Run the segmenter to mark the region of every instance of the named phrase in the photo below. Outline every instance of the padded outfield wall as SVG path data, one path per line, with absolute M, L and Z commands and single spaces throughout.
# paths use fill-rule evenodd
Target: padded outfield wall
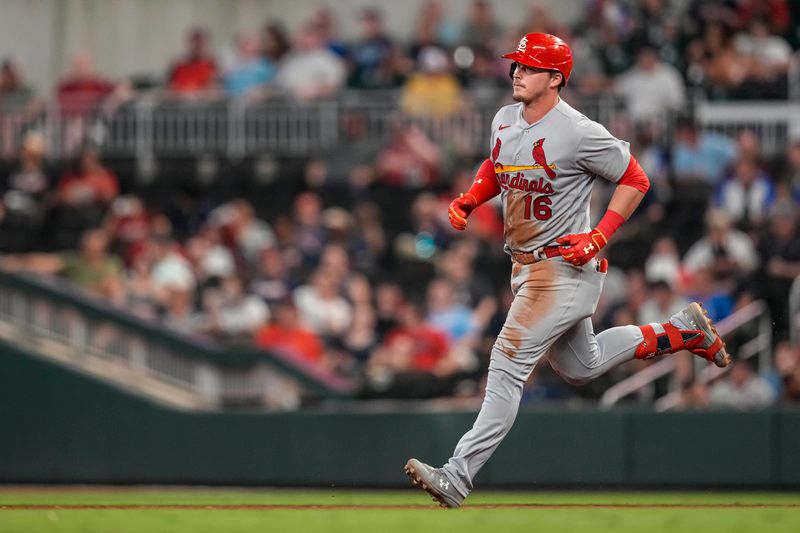
M 3 345 L 0 350 L 0 482 L 227 484 L 237 485 L 404 486 L 403 463 L 412 455 L 436 463 L 447 459 L 458 438 L 473 422 L 475 413 L 346 412 L 346 402 L 339 413 L 304 412 L 275 414 L 195 414 L 171 410 Z M 482 486 L 547 486 L 590 487 L 595 486 L 800 487 L 800 410 L 778 410 L 758 413 L 692 412 L 658 414 L 639 410 L 587 411 L 522 411 L 513 430 L 476 481 Z

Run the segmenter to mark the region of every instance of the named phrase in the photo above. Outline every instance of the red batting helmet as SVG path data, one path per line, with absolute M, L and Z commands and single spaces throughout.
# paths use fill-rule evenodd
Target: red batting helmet
M 561 73 L 566 84 L 573 67 L 573 60 L 572 53 L 568 45 L 561 39 L 553 35 L 542 33 L 528 33 L 520 41 L 516 51 L 502 56 L 524 65 L 535 68 L 557 71 Z M 513 65 L 512 67 L 512 78 L 513 76 Z

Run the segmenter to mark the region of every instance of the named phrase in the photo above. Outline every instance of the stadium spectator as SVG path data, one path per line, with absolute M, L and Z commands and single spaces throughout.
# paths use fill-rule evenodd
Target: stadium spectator
M 154 320 L 158 318 L 157 314 L 162 302 L 166 300 L 164 293 L 157 285 L 152 276 L 152 269 L 154 258 L 154 250 L 152 244 L 148 241 L 141 241 L 127 250 L 126 269 L 124 275 L 124 282 L 126 294 L 125 308 L 138 317 Z
M 786 148 L 782 174 L 782 182 L 789 190 L 791 195 L 796 202 L 800 202 L 800 139 L 794 138 Z
M 31 104 L 35 97 L 34 89 L 26 82 L 22 66 L 17 59 L 10 57 L 5 57 L 0 65 L 0 116 L 6 117 L 24 110 Z
M 406 113 L 413 116 L 437 119 L 453 115 L 462 109 L 463 102 L 459 83 L 451 71 L 447 54 L 440 48 L 433 46 L 429 46 L 420 50 L 418 58 L 418 70 L 408 78 L 403 88 L 400 105 L 401 109 Z
M 397 87 L 398 83 L 398 73 L 395 69 L 394 58 L 395 53 L 393 41 L 387 36 L 384 26 L 381 13 L 375 8 L 365 8 L 360 15 L 361 33 L 360 39 L 353 44 L 351 52 L 352 71 L 349 83 L 351 87 L 368 89 Z
M 747 58 L 738 51 L 734 44 L 734 34 L 731 27 L 721 22 L 715 22 L 708 25 L 703 36 L 703 72 L 702 76 L 707 94 L 713 99 L 721 99 L 728 98 L 736 92 L 746 77 L 749 64 Z
M 482 46 L 492 50 L 498 49 L 498 44 L 497 40 L 503 35 L 503 29 L 497 21 L 492 11 L 492 3 L 486 0 L 473 0 L 469 10 L 468 18 L 462 31 L 461 37 L 461 41 L 468 46 L 474 49 Z
M 349 302 L 340 295 L 338 285 L 339 281 L 335 272 L 324 269 L 317 269 L 310 276 L 310 284 L 299 286 L 294 292 L 294 299 L 303 323 L 323 338 L 330 341 L 345 334 L 352 322 L 352 308 Z
M 787 199 L 773 206 L 770 212 L 769 222 L 759 241 L 759 250 L 761 265 L 758 278 L 763 287 L 763 296 L 769 304 L 776 335 L 781 339 L 789 332 L 789 320 L 786 302 L 793 280 L 800 275 L 800 232 L 798 232 L 798 209 L 797 204 Z
M 18 161 L 0 183 L 0 251 L 9 252 L 21 252 L 32 251 L 40 241 L 45 209 L 52 196 L 52 188 L 54 181 L 52 171 L 45 163 L 44 157 L 46 149 L 44 136 L 37 132 L 30 132 L 24 137 Z
M 235 98 L 244 98 L 251 101 L 266 97 L 269 93 L 269 84 L 275 76 L 275 66 L 268 61 L 261 53 L 261 45 L 257 34 L 249 32 L 241 32 L 236 37 L 236 52 L 224 72 L 224 83 L 227 94 Z
M 782 400 L 787 403 L 797 403 L 800 399 L 800 363 L 798 363 L 798 346 L 793 346 L 795 363 L 790 373 L 787 372 L 783 377 L 783 381 Z
M 800 366 L 800 347 L 794 345 L 787 341 L 782 341 L 776 346 L 774 354 L 774 367 L 764 377 L 772 387 L 776 397 L 781 401 L 796 399 L 789 396 L 794 392 L 799 392 L 790 390 L 791 381 L 795 372 Z
M 697 181 L 713 186 L 722 180 L 725 170 L 737 155 L 736 143 L 724 135 L 708 131 L 700 131 L 696 123 L 691 118 L 683 117 L 678 122 L 675 141 L 672 148 L 672 168 L 677 182 L 686 182 Z
M 265 25 L 262 32 L 262 55 L 270 62 L 275 65 L 279 64 L 290 49 L 289 39 L 282 23 L 276 20 L 272 20 Z
M 461 82 L 466 90 L 473 105 L 479 108 L 495 108 L 499 97 L 508 85 L 508 81 L 505 77 L 506 72 L 502 72 L 498 66 L 498 62 L 492 51 L 484 47 L 479 47 L 473 50 L 473 59 L 467 70 L 460 73 Z
M 415 397 L 427 397 L 436 395 L 448 390 L 447 378 L 459 371 L 459 363 L 450 351 L 446 335 L 442 332 L 425 324 L 421 305 L 406 301 L 398 308 L 398 326 L 387 333 L 382 343 L 373 351 L 367 364 L 366 371 L 369 387 L 386 396 Z
M 48 214 L 45 228 L 53 249 L 74 248 L 82 232 L 91 227 L 95 227 L 101 224 L 106 208 L 118 196 L 119 188 L 117 176 L 100 162 L 98 149 L 87 145 L 70 164 L 67 170 L 62 174 L 57 183 L 52 207 Z
M 758 228 L 765 217 L 769 208 L 774 201 L 776 192 L 771 178 L 756 166 L 755 162 L 748 159 L 741 159 L 735 162 L 733 169 L 733 175 L 719 185 L 713 203 L 719 209 L 725 212 L 733 223 L 740 228 L 747 231 Z
M 85 207 L 91 205 L 107 205 L 115 198 L 119 190 L 116 176 L 101 163 L 98 150 L 88 145 L 82 151 L 76 161 L 76 167 L 65 172 L 61 177 L 58 183 L 58 202 L 62 204 L 77 207 Z
M 269 247 L 261 250 L 250 287 L 251 292 L 258 295 L 271 307 L 289 298 L 293 287 L 289 277 L 284 259 L 278 247 Z
M 546 33 L 556 35 L 563 35 L 562 26 L 556 21 L 551 12 L 545 4 L 537 2 L 533 2 L 528 5 L 526 13 L 519 28 L 515 33 L 523 35 L 527 33 Z
M 428 0 L 420 6 L 415 27 L 415 35 L 409 49 L 410 58 L 416 62 L 420 50 L 426 46 L 436 46 L 448 49 L 455 47 L 460 37 L 460 29 L 454 20 L 445 16 L 445 7 L 440 0 Z
M 787 73 L 789 69 L 792 57 L 792 49 L 782 36 L 772 34 L 766 21 L 758 17 L 754 17 L 748 22 L 747 32 L 740 32 L 735 38 L 735 45 L 737 50 L 749 63 L 743 83 L 743 88 L 735 95 L 741 98 L 785 98 L 787 89 Z
M 56 88 L 56 99 L 59 111 L 64 122 L 64 145 L 62 149 L 64 153 L 72 154 L 86 142 L 88 134 L 92 133 L 92 141 L 97 142 L 102 130 L 94 130 L 89 127 L 100 124 L 97 119 L 103 117 L 110 117 L 121 104 L 131 99 L 134 95 L 131 84 L 126 81 L 114 83 L 95 73 L 92 57 L 88 52 L 79 52 L 73 57 L 70 70 Z
M 617 78 L 615 82 L 615 90 L 625 101 L 630 118 L 636 122 L 643 122 L 662 121 L 664 112 L 669 111 L 678 111 L 684 108 L 686 103 L 685 87 L 682 77 L 675 67 L 660 60 L 655 49 L 650 44 L 645 44 L 637 51 L 636 64 Z
M 169 226 L 165 218 L 154 213 L 147 209 L 140 197 L 133 195 L 123 195 L 115 198 L 111 204 L 103 222 L 103 227 L 111 240 L 112 248 L 124 254 L 131 245 L 147 240 L 157 226 L 162 233 Z
M 36 253 L 5 256 L 0 263 L 5 270 L 14 272 L 26 271 L 57 275 L 84 289 L 89 293 L 113 304 L 121 306 L 125 299 L 125 290 L 122 280 L 122 263 L 118 258 L 108 253 L 109 237 L 100 229 L 89 229 L 81 237 L 79 250 L 67 250 L 57 253 Z
M 410 211 L 410 227 L 395 238 L 394 247 L 396 259 L 402 261 L 407 270 L 399 272 L 399 276 L 409 276 L 408 281 L 419 275 L 430 276 L 433 268 L 425 268 L 419 269 L 420 265 L 431 265 L 441 251 L 447 249 L 453 238 L 449 226 L 441 216 L 441 212 L 437 209 L 438 203 L 437 198 L 432 193 L 422 192 L 414 198 Z
M 665 281 L 657 281 L 649 284 L 648 291 L 648 298 L 641 306 L 638 313 L 637 323 L 645 324 L 656 323 L 663 323 L 668 320 L 673 315 L 688 305 L 689 302 L 683 297 L 676 293 L 670 285 Z
M 6 57 L 0 65 L 0 156 L 7 157 L 14 154 L 16 137 L 20 128 L 25 126 L 37 116 L 43 108 L 42 103 L 37 99 L 33 88 L 27 83 L 21 63 L 13 57 Z
M 202 28 L 197 27 L 190 30 L 187 37 L 187 51 L 184 57 L 180 58 L 171 66 L 168 77 L 168 89 L 177 96 L 189 98 L 211 98 L 218 95 L 218 71 L 216 63 L 209 51 L 209 37 L 207 32 Z
M 725 407 L 743 410 L 750 410 L 766 408 L 775 403 L 775 394 L 767 381 L 753 372 L 749 362 L 745 361 L 735 361 L 727 377 L 714 384 L 710 389 L 709 400 L 709 407 Z
M 121 93 L 127 84 L 116 84 L 95 73 L 92 56 L 88 52 L 82 51 L 73 56 L 70 70 L 57 86 L 56 94 L 60 110 L 64 116 L 83 116 L 93 112 L 116 92 Z
M 473 313 L 468 307 L 456 301 L 454 286 L 445 278 L 435 278 L 427 285 L 427 307 L 428 313 L 426 321 L 430 326 L 445 333 L 451 343 L 460 341 L 466 337 L 475 335 L 479 325 L 473 320 Z
M 206 318 L 206 322 L 203 329 L 208 333 L 216 335 L 228 340 L 250 340 L 255 331 L 266 323 L 269 318 L 269 309 L 261 298 L 246 291 L 242 280 L 235 272 L 221 280 L 218 288 L 208 288 L 203 291 L 203 305 Z
M 404 301 L 404 297 L 402 289 L 395 281 L 385 281 L 377 284 L 374 291 L 375 295 L 376 325 L 376 330 L 379 339 L 384 339 L 387 333 L 399 325 L 398 312 L 401 305 Z
M 785 33 L 790 30 L 791 21 L 791 9 L 789 0 L 739 0 L 735 7 L 739 22 L 741 26 L 746 26 L 755 20 L 759 20 L 765 24 L 770 32 L 780 35 Z
M 396 125 L 391 139 L 378 156 L 376 166 L 378 179 L 383 183 L 394 187 L 419 188 L 433 184 L 439 179 L 438 171 L 442 156 L 440 148 L 417 126 L 410 122 L 404 122 Z
M 647 258 L 645 264 L 645 278 L 650 283 L 665 282 L 674 289 L 681 287 L 683 280 L 683 275 L 680 258 L 677 246 L 674 240 L 671 237 L 665 236 L 657 239 L 653 244 L 650 254 Z
M 239 258 L 251 264 L 257 262 L 259 253 L 264 249 L 274 246 L 276 242 L 275 234 L 269 224 L 257 218 L 252 204 L 244 199 L 237 199 L 221 205 L 212 211 L 209 215 L 208 223 L 210 227 L 220 231 L 221 243 L 238 254 Z
M 313 192 L 305 192 L 296 197 L 294 203 L 293 218 L 291 222 L 291 228 L 292 236 L 290 242 L 286 243 L 297 250 L 301 256 L 302 266 L 309 267 L 317 264 L 323 247 L 327 240 L 327 236 L 323 226 L 321 198 Z
M 725 278 L 732 275 L 743 276 L 752 273 L 758 266 L 758 257 L 752 240 L 744 233 L 732 228 L 730 219 L 725 212 L 717 210 L 710 210 L 706 215 L 706 234 L 690 248 L 684 259 L 684 265 L 691 274 L 701 269 L 712 269 L 716 276 L 720 278 Z
M 322 6 L 315 11 L 311 18 L 310 24 L 317 29 L 326 48 L 344 60 L 347 60 L 349 53 L 347 45 L 338 37 L 337 26 L 334 14 L 328 7 Z
M 323 37 L 316 28 L 307 24 L 297 32 L 294 41 L 294 45 L 281 61 L 276 80 L 278 85 L 291 96 L 302 101 L 312 100 L 326 97 L 336 92 L 344 85 L 346 76 L 346 69 L 342 60 L 335 54 L 324 47 Z
M 273 322 L 258 329 L 255 334 L 255 344 L 262 349 L 279 352 L 290 357 L 315 365 L 326 365 L 323 345 L 318 335 L 311 330 L 306 328 L 301 324 L 298 311 L 294 303 L 290 298 L 279 303 L 275 309 Z
M 366 118 L 363 113 L 355 111 L 349 112 L 345 111 L 341 120 L 341 135 L 340 142 L 330 149 L 311 156 L 306 164 L 305 173 L 305 181 L 310 188 L 320 191 L 325 198 L 339 205 L 347 206 L 353 202 L 364 198 L 366 190 L 374 180 L 374 161 L 383 144 L 379 137 L 370 134 Z

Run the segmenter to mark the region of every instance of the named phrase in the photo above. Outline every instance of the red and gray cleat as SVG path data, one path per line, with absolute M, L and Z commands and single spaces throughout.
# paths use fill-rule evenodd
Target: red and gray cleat
M 687 350 L 714 363 L 719 367 L 725 367 L 730 363 L 731 358 L 722 339 L 717 332 L 705 309 L 698 302 L 693 302 L 670 318 L 670 323 L 675 326 L 684 333 L 688 330 L 693 330 L 703 334 L 690 339 L 685 340 Z
M 414 458 L 408 460 L 405 466 L 405 473 L 411 478 L 413 485 L 418 485 L 432 496 L 433 500 L 437 502 L 443 508 L 459 508 L 464 498 L 455 488 L 441 469 L 434 468 Z

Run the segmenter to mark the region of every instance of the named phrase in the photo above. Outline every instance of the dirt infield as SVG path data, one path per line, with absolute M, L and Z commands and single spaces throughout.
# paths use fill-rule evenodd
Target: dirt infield
M 116 504 L 102 505 L 80 504 L 14 504 L 10 505 L 0 505 L 0 511 L 39 510 L 57 510 L 61 511 L 78 510 L 219 510 L 223 511 L 238 510 L 260 511 L 281 510 L 440 510 L 436 505 L 337 505 L 311 505 L 307 504 L 295 505 L 227 505 L 159 504 L 148 505 Z M 464 506 L 462 510 L 509 509 L 642 509 L 670 509 L 693 510 L 722 509 L 800 509 L 800 504 L 658 504 L 579 504 L 575 503 L 553 504 L 475 504 Z

